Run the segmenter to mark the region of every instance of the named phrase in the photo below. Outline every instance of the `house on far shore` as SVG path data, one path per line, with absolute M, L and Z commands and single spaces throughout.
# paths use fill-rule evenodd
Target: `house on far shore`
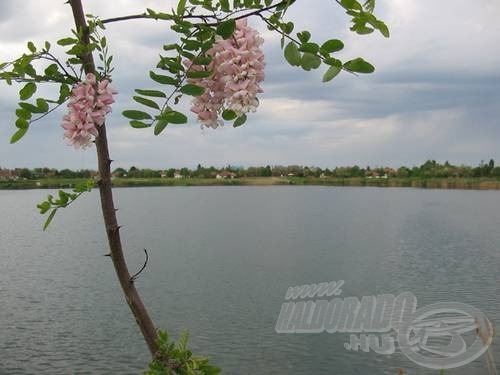
M 167 175 L 166 171 L 160 171 L 160 178 L 166 178 L 167 176 Z
M 174 178 L 177 179 L 183 178 L 183 177 L 180 171 L 178 170 L 177 169 L 174 173 Z
M 227 171 L 223 171 L 218 173 L 217 172 L 216 179 L 233 179 L 237 177 L 237 176 L 235 173 Z
M 17 180 L 19 179 L 19 175 L 18 170 L 1 169 L 0 167 L 0 180 Z
M 11 179 L 12 173 L 11 175 L 11 171 L 7 169 L 0 169 L 0 179 L 2 180 L 6 180 Z

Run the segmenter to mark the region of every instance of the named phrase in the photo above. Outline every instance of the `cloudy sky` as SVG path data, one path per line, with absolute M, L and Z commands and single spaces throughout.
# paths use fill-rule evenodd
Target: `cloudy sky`
M 230 127 L 202 130 L 192 115 L 188 125 L 168 128 L 156 138 L 150 129 L 132 129 L 120 114 L 123 109 L 133 107 L 131 100 L 134 88 L 152 88 L 147 73 L 155 64 L 162 45 L 174 41 L 167 23 L 148 20 L 137 20 L 109 25 L 106 33 L 115 61 L 114 85 L 120 92 L 108 122 L 111 154 L 117 165 L 159 168 L 204 165 L 230 165 L 297 164 L 330 167 L 345 165 L 415 165 L 431 159 L 456 163 L 475 164 L 490 158 L 500 161 L 500 22 L 500 2 L 496 0 L 378 0 L 376 14 L 387 23 L 392 36 L 388 40 L 377 34 L 359 36 L 348 31 L 348 18 L 333 0 L 298 0 L 287 16 L 296 23 L 296 30 L 309 29 L 317 42 L 336 37 L 344 40 L 346 47 L 341 56 L 346 59 L 362 56 L 376 66 L 375 74 L 355 76 L 344 73 L 328 84 L 320 83 L 324 68 L 314 72 L 306 72 L 288 65 L 283 59 L 278 36 L 266 30 L 257 18 L 250 23 L 260 30 L 265 38 L 266 78 L 258 112 L 250 116 L 246 125 L 237 129 Z M 1 85 L 0 90 L 0 167 L 18 167 L 95 168 L 95 150 L 76 151 L 63 142 L 60 123 L 64 108 L 36 124 L 18 144 L 10 145 L 9 140 L 13 131 L 18 88 Z M 0 0 L 0 61 L 7 61 L 21 54 L 29 39 L 40 45 L 45 39 L 54 42 L 67 35 L 73 23 L 69 6 L 61 0 Z M 84 0 L 85 11 L 105 18 L 142 12 L 148 7 L 160 10 L 169 10 L 176 1 Z

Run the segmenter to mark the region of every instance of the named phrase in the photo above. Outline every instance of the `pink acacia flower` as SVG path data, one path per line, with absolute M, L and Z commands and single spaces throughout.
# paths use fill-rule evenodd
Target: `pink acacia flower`
M 111 113 L 111 105 L 114 101 L 113 95 L 118 93 L 110 86 L 108 80 L 97 82 L 94 74 L 89 73 L 84 81 L 77 84 L 73 87 L 71 96 L 68 105 L 68 113 L 63 118 L 62 127 L 65 131 L 64 136 L 67 140 L 68 144 L 72 145 L 76 148 L 84 148 L 88 147 L 98 134 L 97 126 L 101 126 L 104 122 L 106 114 Z
M 189 82 L 205 88 L 205 93 L 193 99 L 191 111 L 197 114 L 199 122 L 204 126 L 215 128 L 223 124 L 218 115 L 225 109 L 233 110 L 238 116 L 255 111 L 259 104 L 257 94 L 262 92 L 260 84 L 264 79 L 264 55 L 261 48 L 263 41 L 256 30 L 247 25 L 247 19 L 236 20 L 236 28 L 232 37 L 225 40 L 218 36 L 213 46 L 207 53 L 213 59 L 207 68 L 214 72 L 210 77 L 198 79 L 191 79 Z M 191 65 L 190 60 L 186 64 L 192 71 L 203 70 L 200 65 Z

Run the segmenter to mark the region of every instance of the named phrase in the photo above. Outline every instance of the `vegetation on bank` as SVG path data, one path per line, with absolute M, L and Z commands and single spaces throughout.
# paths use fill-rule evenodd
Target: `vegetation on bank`
M 114 187 L 165 186 L 201 186 L 224 185 L 311 185 L 401 187 L 461 189 L 500 189 L 500 169 L 492 159 L 487 163 L 482 162 L 475 167 L 461 165 L 457 167 L 447 162 L 443 164 L 430 160 L 421 165 L 410 168 L 404 166 L 397 169 L 388 167 L 362 168 L 358 166 L 346 167 L 337 167 L 333 169 L 292 165 L 291 166 L 239 167 L 229 166 L 220 169 L 198 165 L 196 169 L 191 170 L 187 168 L 158 170 L 132 167 L 127 170 L 123 168 L 116 168 L 112 174 L 112 183 Z M 11 170 L 0 168 L 0 189 L 71 188 L 90 179 L 98 180 L 98 173 L 91 170 L 74 171 L 67 169 L 60 170 L 45 168 L 19 168 Z
M 402 166 L 396 169 L 391 167 L 379 167 L 341 166 L 333 168 L 323 168 L 312 166 L 286 165 L 239 167 L 229 165 L 223 168 L 207 167 L 200 164 L 194 169 L 184 168 L 177 169 L 173 168 L 157 169 L 131 167 L 127 169 L 119 167 L 112 172 L 113 177 L 134 179 L 141 178 L 151 179 L 156 178 L 196 178 L 207 179 L 211 178 L 252 177 L 295 177 L 352 178 L 385 178 L 385 177 L 406 179 L 457 178 L 487 178 L 500 179 L 500 166 L 496 166 L 494 160 L 490 159 L 488 163 L 481 161 L 478 166 L 454 165 L 447 161 L 442 164 L 433 160 L 429 160 L 419 166 L 408 167 Z M 34 180 L 58 178 L 63 179 L 73 179 L 78 178 L 87 179 L 97 176 L 97 171 L 85 169 L 78 170 L 46 168 L 24 168 L 6 169 L 0 167 L 0 180 Z
M 181 186 L 260 186 L 283 185 L 354 186 L 432 188 L 437 189 L 468 189 L 491 190 L 500 190 L 500 179 L 488 178 L 382 178 L 355 177 L 346 178 L 308 176 L 310 177 L 258 177 L 224 178 L 218 179 L 210 178 L 113 178 L 113 187 Z M 59 189 L 72 188 L 81 183 L 85 183 L 87 179 L 48 178 L 36 180 L 15 180 L 10 181 L 0 180 L 0 189 Z

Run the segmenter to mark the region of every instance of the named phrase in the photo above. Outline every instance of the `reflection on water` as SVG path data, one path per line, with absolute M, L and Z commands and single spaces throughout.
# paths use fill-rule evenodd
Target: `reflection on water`
M 120 189 L 115 191 L 124 241 L 131 272 L 140 268 L 143 261 L 143 248 L 147 248 L 152 261 L 136 282 L 157 325 L 178 335 L 182 329 L 190 330 L 192 347 L 198 352 L 209 355 L 228 374 L 395 374 L 400 366 L 410 374 L 437 374 L 417 366 L 400 353 L 386 355 L 345 350 L 344 344 L 349 342 L 349 334 L 277 334 L 274 329 L 288 287 L 344 279 L 341 297 L 389 294 L 412 292 L 417 298 L 419 307 L 438 302 L 454 301 L 469 304 L 481 310 L 495 325 L 500 321 L 498 286 L 500 227 L 500 192 L 318 187 L 185 187 Z M 2 257 L 0 277 L 0 374 L 47 373 L 137 374 L 147 366 L 148 353 L 121 295 L 107 252 L 96 192 L 91 193 L 65 212 L 60 212 L 47 232 L 41 232 L 42 220 L 34 205 L 46 195 L 47 191 L 0 191 L 0 253 Z M 465 367 L 453 370 L 453 374 L 485 374 L 484 358 L 480 358 Z M 500 348 L 497 342 L 492 349 L 499 368 Z

